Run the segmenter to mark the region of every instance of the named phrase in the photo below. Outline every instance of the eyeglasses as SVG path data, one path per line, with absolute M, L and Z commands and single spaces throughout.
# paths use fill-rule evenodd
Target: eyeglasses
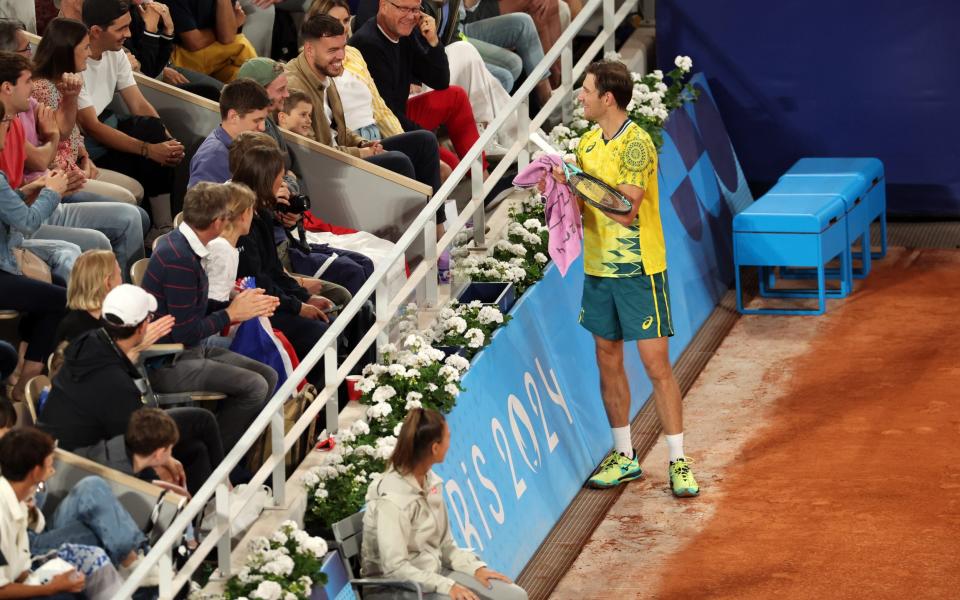
M 422 5 L 418 5 L 415 7 L 409 7 L 401 6 L 397 4 L 391 0 L 386 1 L 393 6 L 404 15 L 416 15 L 422 11 Z

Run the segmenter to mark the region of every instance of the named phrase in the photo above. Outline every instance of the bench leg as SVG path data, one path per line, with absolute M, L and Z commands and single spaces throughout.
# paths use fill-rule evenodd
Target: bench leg
M 872 258 L 881 259 L 885 257 L 887 253 L 887 221 L 885 210 L 879 215 L 881 232 L 880 239 L 880 251 L 875 253 L 871 251 Z
M 826 283 L 825 269 L 821 261 L 817 268 L 818 290 L 818 310 L 812 314 L 820 315 L 824 314 L 826 309 L 826 294 L 825 281 Z
M 741 269 L 740 265 L 735 263 L 735 285 L 737 309 L 742 315 L 744 312 L 743 299 L 742 295 L 741 280 Z

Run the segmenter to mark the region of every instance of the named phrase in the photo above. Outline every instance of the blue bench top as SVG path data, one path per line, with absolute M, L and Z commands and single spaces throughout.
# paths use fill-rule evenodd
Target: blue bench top
M 871 185 L 875 180 L 880 181 L 884 176 L 883 162 L 876 158 L 811 157 L 800 159 L 787 171 L 786 175 L 860 175 Z
M 765 194 L 770 196 L 817 195 L 825 194 L 841 196 L 846 204 L 846 211 L 850 213 L 866 193 L 870 184 L 858 175 L 822 176 L 824 177 L 797 175 L 787 173 Z
M 810 194 L 791 195 L 789 202 L 785 202 L 783 197 L 764 196 L 733 217 L 733 232 L 756 233 L 821 233 L 844 218 L 846 211 L 845 202 L 840 195 Z

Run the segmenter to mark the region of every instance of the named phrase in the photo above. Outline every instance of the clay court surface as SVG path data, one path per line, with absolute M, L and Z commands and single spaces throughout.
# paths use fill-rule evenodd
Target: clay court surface
M 892 249 L 848 300 L 829 302 L 827 315 L 819 317 L 742 316 L 685 398 L 686 448 L 702 487 L 701 498 L 674 500 L 666 486 L 666 446 L 661 440 L 644 461 L 645 478 L 629 485 L 551 597 L 555 599 L 619 598 L 752 598 L 960 598 L 960 251 Z

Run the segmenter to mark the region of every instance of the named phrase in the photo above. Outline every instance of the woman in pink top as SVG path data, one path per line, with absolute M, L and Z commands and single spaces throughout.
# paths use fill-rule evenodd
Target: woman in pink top
M 55 110 L 63 103 L 72 107 L 72 111 L 65 111 L 72 116 L 73 125 L 70 135 L 61 140 L 54 163 L 54 168 L 66 170 L 79 169 L 87 179 L 82 190 L 112 199 L 138 205 L 144 194 L 143 186 L 131 177 L 112 171 L 98 169 L 87 154 L 79 127 L 75 123 L 77 107 L 75 95 L 68 99 L 61 94 L 61 85 L 65 76 L 85 70 L 87 59 L 90 55 L 90 45 L 87 27 L 82 23 L 73 19 L 57 18 L 50 22 L 34 56 L 35 67 L 33 71 L 33 98 Z

